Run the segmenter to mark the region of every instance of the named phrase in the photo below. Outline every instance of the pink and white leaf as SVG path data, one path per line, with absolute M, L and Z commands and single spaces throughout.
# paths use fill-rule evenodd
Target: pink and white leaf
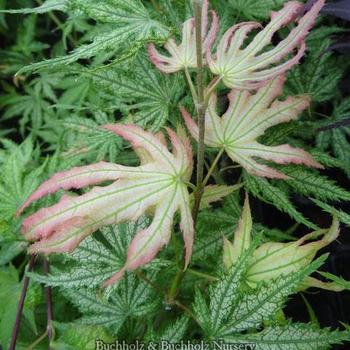
M 267 26 L 258 32 L 250 43 L 245 46 L 245 40 L 248 34 L 254 29 L 260 27 L 259 23 L 253 22 L 247 22 L 238 24 L 229 29 L 223 36 L 217 48 L 216 54 L 214 56 L 207 50 L 207 61 L 212 73 L 219 75 L 226 86 L 231 88 L 242 89 L 255 89 L 261 86 L 264 82 L 273 78 L 280 74 L 284 73 L 298 63 L 305 51 L 305 45 L 304 40 L 316 19 L 326 0 L 318 0 L 306 14 L 299 19 L 297 19 L 304 5 L 300 2 L 294 1 L 287 2 L 280 11 L 272 13 L 271 20 Z M 295 21 L 297 22 L 297 26 L 291 30 L 288 36 L 282 40 L 272 49 L 266 49 L 271 43 L 273 35 L 280 29 Z M 288 55 L 296 51 L 292 58 L 288 58 Z
M 186 184 L 189 180 L 192 172 L 192 153 L 188 139 L 183 135 L 179 136 L 171 130 L 167 131 L 173 146 L 173 152 L 169 152 L 164 138 L 145 131 L 133 125 L 106 125 L 107 129 L 130 141 L 136 151 L 143 154 L 143 164 L 136 167 L 129 167 L 101 162 L 93 165 L 77 168 L 55 175 L 36 190 L 26 202 L 23 209 L 34 201 L 59 189 L 80 188 L 108 180 L 115 181 L 106 186 L 93 188 L 89 191 L 79 196 L 64 195 L 58 203 L 50 207 L 41 209 L 23 221 L 22 232 L 27 239 L 33 243 L 29 248 L 30 253 L 46 253 L 71 252 L 87 236 L 103 226 L 136 220 L 147 211 L 154 212 L 153 219 L 149 227 L 137 233 L 128 250 L 128 256 L 125 265 L 108 283 L 115 281 L 127 270 L 133 270 L 151 261 L 159 251 L 169 240 L 175 213 L 180 210 L 181 218 L 181 226 L 184 236 L 186 251 L 186 265 L 190 258 L 192 249 L 194 228 L 190 210 L 189 195 Z
M 116 164 L 104 162 L 101 162 L 87 166 L 77 167 L 70 170 L 62 172 L 56 174 L 46 181 L 34 192 L 31 195 L 17 211 L 17 215 L 19 215 L 32 203 L 45 196 L 56 192 L 61 189 L 65 190 L 74 189 L 79 189 L 90 185 L 94 185 L 105 181 L 121 179 L 123 176 L 138 178 L 145 176 L 145 174 L 154 175 L 149 165 L 144 166 L 137 169 Z
M 227 154 L 233 161 L 238 163 L 251 174 L 272 178 L 287 178 L 287 176 L 264 164 L 258 163 L 257 158 L 282 164 L 288 163 L 303 164 L 311 167 L 322 168 L 320 164 L 314 160 L 310 154 L 299 148 L 294 148 L 288 145 L 268 146 L 261 144 L 257 140 L 271 126 L 297 119 L 299 115 L 309 104 L 309 98 L 305 96 L 293 96 L 281 101 L 276 98 L 282 93 L 285 77 L 279 76 L 258 89 L 255 94 L 245 90 L 232 90 L 228 95 L 229 105 L 226 111 L 221 117 L 216 113 L 214 103 L 217 99 L 212 97 L 206 115 L 205 144 L 210 147 L 217 147 L 224 148 Z M 193 137 L 198 137 L 198 127 L 187 111 L 182 108 L 182 114 L 189 130 Z

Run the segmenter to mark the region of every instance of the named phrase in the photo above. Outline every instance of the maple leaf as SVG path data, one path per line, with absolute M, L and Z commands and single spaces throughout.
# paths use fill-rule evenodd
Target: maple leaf
M 193 68 L 197 67 L 196 42 L 195 20 L 193 17 L 184 22 L 182 32 L 182 40 L 181 44 L 177 45 L 174 39 L 170 38 L 164 45 L 165 49 L 169 52 L 171 56 L 165 56 L 158 52 L 153 43 L 148 44 L 148 52 L 151 60 L 159 70 L 165 73 L 173 73 L 184 68 Z M 204 0 L 202 8 L 202 20 L 201 27 L 203 56 L 211 47 L 215 39 L 218 28 L 218 19 L 215 11 L 211 11 L 212 19 L 210 30 L 208 28 L 208 0 Z
M 318 0 L 306 14 L 298 20 L 298 24 L 294 29 L 290 31 L 289 35 L 276 46 L 266 51 L 263 51 L 271 42 L 273 35 L 281 28 L 296 20 L 304 6 L 304 4 L 294 1 L 287 2 L 281 11 L 276 12 L 272 12 L 271 20 L 267 26 L 258 33 L 250 43 L 243 48 L 246 37 L 252 30 L 262 26 L 257 22 L 245 22 L 237 24 L 226 31 L 219 43 L 215 55 L 210 54 L 211 49 L 207 50 L 207 62 L 212 73 L 219 75 L 226 86 L 231 88 L 250 89 L 254 89 L 260 87 L 265 81 L 273 78 L 283 73 L 299 62 L 305 51 L 305 45 L 304 40 L 326 0 Z M 298 52 L 291 58 L 275 66 L 271 66 L 282 61 L 289 53 L 293 52 L 298 47 Z
M 128 248 L 127 259 L 124 267 L 104 284 L 110 284 L 121 278 L 126 270 L 134 270 L 152 260 L 158 252 L 170 239 L 174 215 L 179 209 L 181 216 L 180 227 L 183 233 L 186 250 L 185 262 L 187 266 L 191 255 L 194 231 L 190 207 L 190 199 L 186 183 L 190 178 L 192 171 L 192 152 L 189 141 L 183 134 L 178 135 L 170 129 L 166 129 L 172 144 L 173 152 L 168 150 L 163 134 L 154 135 L 136 126 L 116 124 L 104 127 L 129 141 L 140 158 L 140 166 L 130 167 L 104 162 L 76 168 L 55 175 L 40 186 L 19 209 L 18 215 L 34 201 L 48 194 L 53 193 L 60 189 L 77 189 L 109 180 L 115 181 L 111 184 L 103 187 L 95 187 L 85 194 L 78 196 L 64 195 L 58 203 L 48 208 L 41 209 L 23 221 L 22 232 L 28 241 L 36 241 L 29 248 L 29 253 L 71 252 L 87 236 L 102 226 L 136 220 L 147 211 L 152 211 L 153 219 L 149 227 L 138 232 Z
M 282 164 L 287 163 L 303 164 L 322 169 L 322 165 L 315 161 L 310 154 L 299 148 L 294 148 L 286 144 L 278 146 L 265 146 L 257 141 L 258 137 L 264 134 L 265 130 L 274 125 L 296 119 L 299 113 L 309 105 L 309 98 L 305 96 L 299 96 L 289 97 L 283 101 L 275 100 L 281 94 L 286 77 L 282 75 L 270 81 L 253 94 L 246 90 L 233 90 L 228 94 L 229 106 L 221 118 L 217 115 L 216 108 L 217 95 L 212 94 L 206 111 L 205 144 L 210 147 L 224 148 L 229 157 L 234 161 L 238 163 L 251 174 L 272 178 L 288 178 L 288 176 L 270 167 L 259 163 L 252 158 L 256 157 Z M 198 139 L 198 127 L 186 110 L 181 106 L 181 111 L 188 129 L 194 138 Z

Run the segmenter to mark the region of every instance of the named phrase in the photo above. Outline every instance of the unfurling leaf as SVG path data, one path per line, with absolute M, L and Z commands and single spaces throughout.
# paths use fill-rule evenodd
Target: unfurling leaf
M 334 218 L 332 225 L 329 229 L 322 229 L 303 236 L 299 240 L 287 243 L 273 242 L 266 242 L 254 250 L 246 275 L 246 281 L 250 286 L 255 287 L 262 281 L 272 280 L 280 277 L 295 273 L 309 265 L 313 260 L 318 251 L 332 242 L 339 236 L 339 224 L 338 220 Z M 246 198 L 241 218 L 232 243 L 226 239 L 224 242 L 224 250 L 223 261 L 226 268 L 229 269 L 241 259 L 245 251 L 250 248 L 252 226 L 252 222 L 248 199 Z M 316 286 L 320 288 L 330 289 L 329 285 L 324 284 L 317 280 L 309 277 L 302 283 L 301 288 L 307 288 L 311 286 Z M 323 236 L 321 239 L 307 243 L 306 242 L 321 235 Z
M 239 223 L 234 236 L 234 240 L 232 245 L 225 236 L 224 243 L 224 253 L 223 255 L 224 265 L 228 268 L 237 262 L 239 258 L 243 255 L 244 251 L 248 249 L 251 244 L 251 240 L 252 220 L 249 203 L 248 196 L 246 195 L 245 201 L 243 209 L 242 216 L 239 221 Z
M 305 45 L 304 40 L 324 4 L 325 0 L 318 0 L 311 9 L 311 10 L 298 20 L 298 25 L 290 32 L 288 36 L 275 47 L 267 51 L 263 52 L 264 48 L 269 45 L 275 32 L 292 22 L 298 17 L 300 11 L 303 7 L 303 4 L 296 1 L 291 1 L 285 4 L 284 8 L 277 12 L 273 12 L 270 23 L 254 37 L 254 38 L 246 47 L 242 48 L 246 37 L 251 30 L 262 26 L 257 22 L 245 22 L 237 24 L 230 28 L 223 36 L 217 48 L 216 55 L 212 56 L 209 49 L 207 52 L 207 60 L 212 73 L 219 75 L 226 86 L 231 88 L 250 89 L 254 89 L 260 87 L 265 81 L 275 77 L 285 72 L 298 63 L 305 50 Z M 284 58 L 298 47 L 298 51 L 295 56 L 281 63 Z M 275 66 L 272 65 L 279 63 L 279 65 Z
M 162 136 L 156 136 L 133 125 L 116 124 L 104 126 L 109 130 L 130 141 L 142 164 L 136 168 L 103 162 L 77 168 L 57 174 L 40 186 L 20 208 L 19 213 L 34 201 L 48 194 L 53 193 L 60 189 L 80 188 L 109 180 L 116 181 L 107 186 L 94 188 L 81 196 L 63 196 L 58 204 L 40 210 L 23 221 L 22 232 L 29 241 L 36 241 L 28 248 L 31 253 L 48 253 L 72 251 L 87 236 L 102 226 L 119 223 L 129 220 L 134 221 L 147 211 L 153 211 L 153 220 L 149 227 L 137 233 L 130 245 L 124 267 L 106 283 L 112 283 L 121 278 L 126 270 L 134 270 L 152 260 L 158 252 L 170 239 L 174 215 L 179 210 L 181 214 L 180 226 L 183 233 L 186 249 L 186 265 L 191 257 L 194 230 L 190 207 L 190 201 L 186 183 L 192 174 L 192 151 L 187 138 L 167 129 L 173 148 L 172 154 L 168 149 Z
M 153 62 L 158 69 L 165 73 L 172 73 L 180 70 L 184 68 L 193 68 L 197 67 L 196 46 L 195 18 L 190 18 L 183 24 L 182 35 L 182 41 L 180 45 L 177 45 L 173 38 L 168 39 L 164 46 L 171 56 L 167 56 L 160 54 L 152 43 L 148 45 L 148 50 L 151 61 Z M 211 29 L 208 28 L 208 0 L 204 0 L 202 11 L 202 25 L 201 30 L 203 39 L 202 43 L 203 57 L 211 47 L 215 39 L 218 27 L 218 19 L 215 11 L 211 11 L 212 19 Z
M 206 114 L 205 144 L 210 147 L 224 148 L 229 157 L 234 161 L 240 164 L 251 174 L 273 178 L 288 178 L 287 176 L 265 165 L 259 163 L 252 158 L 256 157 L 282 164 L 289 163 L 303 164 L 314 167 L 323 168 L 320 164 L 314 160 L 310 154 L 301 149 L 292 147 L 286 144 L 278 146 L 265 146 L 256 141 L 268 128 L 280 123 L 296 119 L 300 113 L 310 104 L 307 96 L 288 97 L 284 102 L 276 99 L 282 92 L 285 79 L 283 75 L 269 82 L 258 90 L 254 95 L 245 90 L 233 90 L 228 94 L 229 107 L 221 118 L 216 113 L 216 102 L 217 98 L 215 94 L 211 96 Z M 193 137 L 198 141 L 198 127 L 186 110 L 181 108 L 186 125 Z

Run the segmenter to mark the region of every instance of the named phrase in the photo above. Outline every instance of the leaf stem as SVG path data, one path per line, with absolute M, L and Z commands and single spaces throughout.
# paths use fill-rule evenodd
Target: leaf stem
M 195 104 L 197 103 L 196 101 L 198 100 L 197 93 L 191 77 L 187 68 L 188 67 L 185 67 L 184 72 L 185 72 L 185 76 L 189 86 L 192 96 L 193 99 Z
M 173 304 L 176 296 L 178 292 L 178 288 L 184 276 L 184 271 L 181 269 L 180 269 L 173 280 L 168 293 L 167 297 L 167 301 L 169 304 Z
M 217 155 L 208 171 L 207 175 L 206 176 L 203 181 L 203 185 L 204 187 L 207 183 L 218 162 L 224 151 L 224 149 L 222 148 Z
M 47 309 L 47 333 L 49 341 L 49 345 L 48 349 L 51 350 L 51 348 L 50 344 L 54 337 L 53 318 L 52 297 L 52 290 L 50 286 L 46 286 L 45 288 L 45 292 Z M 47 276 L 49 272 L 49 263 L 46 257 L 45 257 L 43 261 L 44 272 Z
M 212 282 L 218 281 L 220 279 L 218 278 L 210 275 L 199 271 L 194 270 L 190 268 L 189 267 L 186 271 L 191 274 L 195 276 L 203 278 L 208 280 Z
M 196 187 L 194 207 L 192 213 L 194 222 L 195 224 L 197 219 L 201 198 L 203 194 L 203 184 L 204 162 L 204 151 L 205 121 L 205 106 L 204 89 L 204 70 L 203 66 L 202 43 L 202 30 L 201 26 L 202 18 L 202 0 L 193 0 L 195 19 L 196 44 L 197 62 L 197 96 L 196 107 L 198 119 L 199 135 L 198 139 L 197 162 Z
M 212 93 L 220 82 L 222 78 L 222 77 L 217 76 L 211 81 L 207 87 L 205 95 L 205 101 L 204 106 L 205 104 L 205 109 L 206 109 L 209 102 L 210 97 Z
M 44 340 L 48 333 L 47 329 L 42 335 L 26 348 L 25 350 L 31 350 L 35 349 L 35 348 L 40 342 Z
M 9 348 L 9 350 L 15 350 L 20 327 L 24 304 L 29 284 L 29 277 L 25 275 L 23 279 L 23 286 L 20 298 L 18 303 L 15 322 L 13 329 L 11 341 Z M 29 272 L 33 269 L 36 258 L 36 255 L 31 255 L 30 259 L 28 263 L 27 271 Z
M 149 279 L 142 271 L 138 270 L 136 270 L 135 273 L 139 278 L 148 284 L 158 293 L 163 297 L 164 297 L 164 293 L 162 289 L 156 284 Z

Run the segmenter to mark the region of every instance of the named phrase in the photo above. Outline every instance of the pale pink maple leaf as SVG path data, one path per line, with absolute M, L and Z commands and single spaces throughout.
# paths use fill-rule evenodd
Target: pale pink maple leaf
M 50 207 L 41 209 L 23 221 L 22 230 L 25 237 L 34 243 L 29 247 L 29 253 L 40 253 L 71 252 L 87 236 L 103 226 L 128 221 L 135 221 L 146 212 L 152 211 L 153 219 L 149 227 L 137 233 L 128 249 L 125 266 L 105 284 L 111 284 L 123 276 L 124 272 L 134 270 L 152 260 L 163 246 L 169 242 L 175 213 L 179 211 L 181 215 L 180 226 L 183 233 L 186 248 L 185 263 L 189 262 L 192 250 L 194 231 L 190 205 L 190 197 L 186 186 L 192 173 L 192 152 L 189 141 L 183 134 L 179 136 L 174 131 L 166 129 L 172 144 L 173 152 L 168 150 L 164 137 L 147 132 L 136 126 L 116 124 L 104 127 L 129 141 L 140 157 L 141 166 L 131 167 L 103 162 L 77 168 L 57 174 L 42 184 L 28 199 L 19 210 L 18 215 L 33 202 L 60 189 L 77 189 L 108 180 L 114 181 L 105 187 L 95 187 L 86 193 L 79 196 L 64 195 L 58 203 Z
M 205 137 L 204 141 L 207 146 L 217 148 L 224 148 L 227 154 L 233 161 L 238 163 L 251 174 L 272 178 L 288 178 L 285 174 L 256 161 L 255 158 L 260 158 L 282 164 L 289 163 L 304 164 L 311 167 L 322 168 L 320 164 L 308 153 L 302 149 L 292 147 L 287 144 L 278 146 L 267 146 L 256 141 L 268 128 L 277 124 L 297 119 L 299 115 L 309 104 L 309 96 L 301 96 L 289 97 L 282 102 L 276 98 L 281 95 L 285 79 L 283 75 L 268 82 L 254 94 L 246 90 L 232 90 L 228 95 L 229 105 L 227 111 L 220 118 L 216 110 L 217 95 L 212 93 L 205 116 Z M 187 127 L 194 138 L 198 141 L 198 126 L 185 109 L 181 106 L 181 111 Z
M 298 63 L 305 51 L 305 45 L 304 40 L 316 19 L 326 0 L 319 0 L 314 3 L 312 7 L 303 17 L 299 18 L 303 4 L 297 1 L 288 1 L 280 11 L 272 13 L 271 20 L 266 27 L 261 29 L 247 45 L 246 42 L 246 37 L 252 30 L 263 27 L 257 22 L 245 22 L 237 24 L 227 30 L 221 39 L 216 49 L 216 53 L 213 56 L 210 49 L 207 50 L 207 61 L 211 72 L 221 77 L 224 84 L 229 88 L 244 89 L 255 89 L 262 86 L 266 81 L 275 77 L 285 72 Z M 275 47 L 270 48 L 272 37 L 279 29 L 295 21 L 297 21 L 297 26 L 292 29 L 287 37 L 279 42 Z M 296 53 L 292 58 L 288 58 L 288 55 L 297 49 Z

